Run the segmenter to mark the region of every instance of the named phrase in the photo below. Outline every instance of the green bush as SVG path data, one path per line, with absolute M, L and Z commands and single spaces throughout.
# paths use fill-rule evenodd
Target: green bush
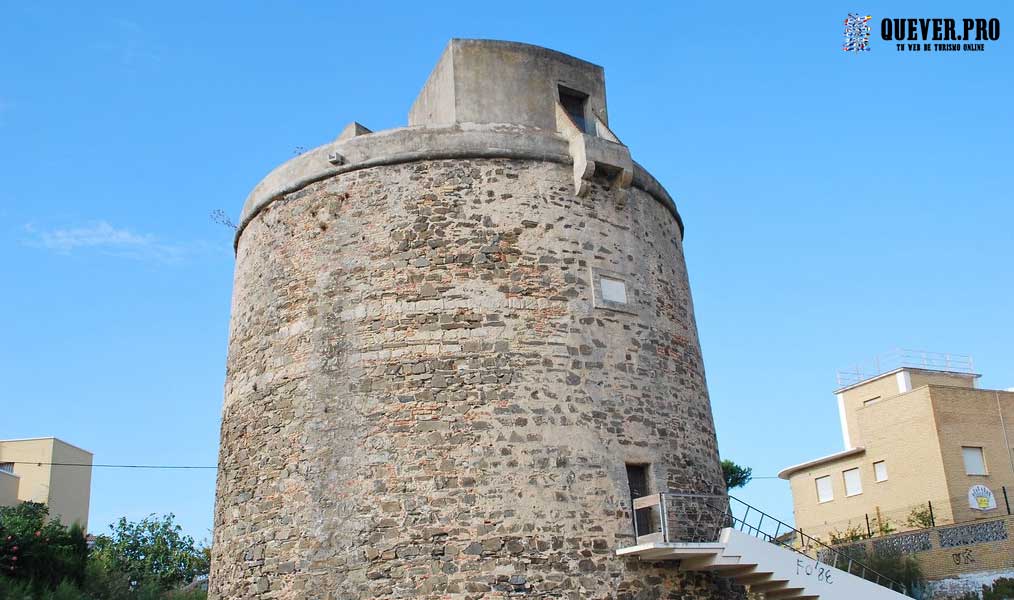
M 203 590 L 179 590 L 199 575 L 207 575 L 210 562 L 209 549 L 200 547 L 175 524 L 173 514 L 158 519 L 153 515 L 134 524 L 122 518 L 107 536 L 100 536 L 90 553 L 83 531 L 76 525 L 69 528 L 48 517 L 48 508 L 43 504 L 26 502 L 13 507 L 0 508 L 0 600 L 205 600 L 207 595 Z
M 850 521 L 843 529 L 834 529 L 829 532 L 829 545 L 834 546 L 849 544 L 858 541 L 867 539 L 869 537 L 860 525 L 852 525 Z
M 206 600 L 208 594 L 202 590 L 166 591 L 151 585 L 145 585 L 133 590 L 123 588 L 103 590 L 86 582 L 81 589 L 66 580 L 51 590 L 7 577 L 0 577 L 0 600 Z
M 87 596 L 82 592 L 78 588 L 66 581 L 62 581 L 49 595 L 48 600 L 87 600 Z
M 0 578 L 0 600 L 32 600 L 32 593 L 27 582 L 21 582 L 5 576 Z
M 84 575 L 88 554 L 87 543 L 82 529 L 76 524 L 68 528 L 55 519 L 49 519 L 48 507 L 43 503 L 24 502 L 12 507 L 0 507 L 0 570 L 6 577 L 55 590 L 65 579 L 75 584 L 80 583 Z
M 161 518 L 151 515 L 138 522 L 129 522 L 122 517 L 116 525 L 110 527 L 111 535 L 98 537 L 92 553 L 94 558 L 111 571 L 127 574 L 131 588 L 145 585 L 162 590 L 174 589 L 191 582 L 196 576 L 208 573 L 209 565 L 208 554 L 196 544 L 192 537 L 183 535 L 181 527 L 174 522 L 174 515 L 170 514 Z
M 131 590 L 130 581 L 127 575 L 111 569 L 106 564 L 99 560 L 92 554 L 89 560 L 81 587 L 87 598 L 98 600 L 127 600 L 131 598 Z
M 990 586 L 983 586 L 982 600 L 1006 600 L 1014 598 L 1014 579 L 1010 578 L 999 578 Z
M 912 509 L 906 520 L 906 524 L 913 528 L 929 528 L 935 526 L 933 515 L 928 505 L 924 506 L 920 505 Z
M 905 586 L 909 596 L 917 597 L 918 592 L 924 588 L 925 580 L 921 567 L 916 559 L 911 556 L 895 552 L 874 552 L 866 557 L 864 563 L 866 567 Z M 869 576 L 870 579 L 875 579 L 875 576 Z

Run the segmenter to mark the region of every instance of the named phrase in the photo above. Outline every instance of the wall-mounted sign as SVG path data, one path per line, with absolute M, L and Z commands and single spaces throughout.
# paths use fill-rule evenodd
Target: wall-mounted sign
M 980 484 L 970 488 L 968 494 L 969 507 L 975 510 L 986 511 L 997 509 L 996 499 L 992 491 L 987 487 Z

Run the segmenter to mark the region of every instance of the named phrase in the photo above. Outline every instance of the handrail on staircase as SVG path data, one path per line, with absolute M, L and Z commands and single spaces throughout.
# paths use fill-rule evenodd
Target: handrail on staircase
M 718 542 L 722 529 L 730 527 L 790 550 L 813 560 L 824 563 L 903 594 L 907 593 L 904 585 L 870 568 L 860 561 L 795 528 L 731 495 L 693 494 L 662 492 L 632 500 L 635 512 L 658 508 L 658 519 L 651 524 L 659 526 L 657 531 L 643 534 L 638 531 L 640 518 L 635 517 L 634 526 L 637 543 L 644 541 L 681 542 Z M 786 542 L 794 535 L 799 539 L 799 547 Z M 763 530 L 766 521 L 768 529 L 775 528 L 773 533 Z M 682 517 L 674 522 L 669 513 Z M 755 515 L 756 523 L 749 521 L 751 514 Z M 736 515 L 737 507 L 742 514 Z

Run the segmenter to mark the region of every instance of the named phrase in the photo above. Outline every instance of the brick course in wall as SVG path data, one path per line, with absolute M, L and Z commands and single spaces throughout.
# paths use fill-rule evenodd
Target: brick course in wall
M 614 549 L 634 543 L 625 463 L 649 464 L 653 488 L 711 494 L 724 490 L 679 229 L 669 209 L 640 189 L 614 190 L 597 179 L 586 197 L 574 196 L 570 165 L 525 159 L 423 160 L 352 171 L 313 183 L 272 202 L 247 223 L 238 244 L 221 443 L 210 597 L 217 600 L 246 598 L 323 599 L 410 598 L 474 599 L 507 597 L 698 600 L 745 597 L 722 578 L 679 571 L 673 563 L 650 564 L 616 558 Z M 623 274 L 630 306 L 626 312 L 594 307 L 592 269 Z

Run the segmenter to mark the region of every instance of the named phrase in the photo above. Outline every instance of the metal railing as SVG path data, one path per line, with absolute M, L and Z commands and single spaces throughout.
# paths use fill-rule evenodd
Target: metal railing
M 904 585 L 870 568 L 850 554 L 836 549 L 798 530 L 778 519 L 732 496 L 687 494 L 665 492 L 634 499 L 633 506 L 635 511 L 634 526 L 637 545 L 652 542 L 671 543 L 717 543 L 724 528 L 732 528 L 802 555 L 809 559 L 862 578 L 906 595 Z M 638 531 L 643 526 L 647 526 L 651 531 Z
M 971 356 L 962 354 L 935 352 L 899 348 L 873 358 L 871 361 L 837 371 L 837 381 L 839 387 L 846 387 L 891 371 L 904 367 L 953 372 L 974 374 L 974 362 Z

